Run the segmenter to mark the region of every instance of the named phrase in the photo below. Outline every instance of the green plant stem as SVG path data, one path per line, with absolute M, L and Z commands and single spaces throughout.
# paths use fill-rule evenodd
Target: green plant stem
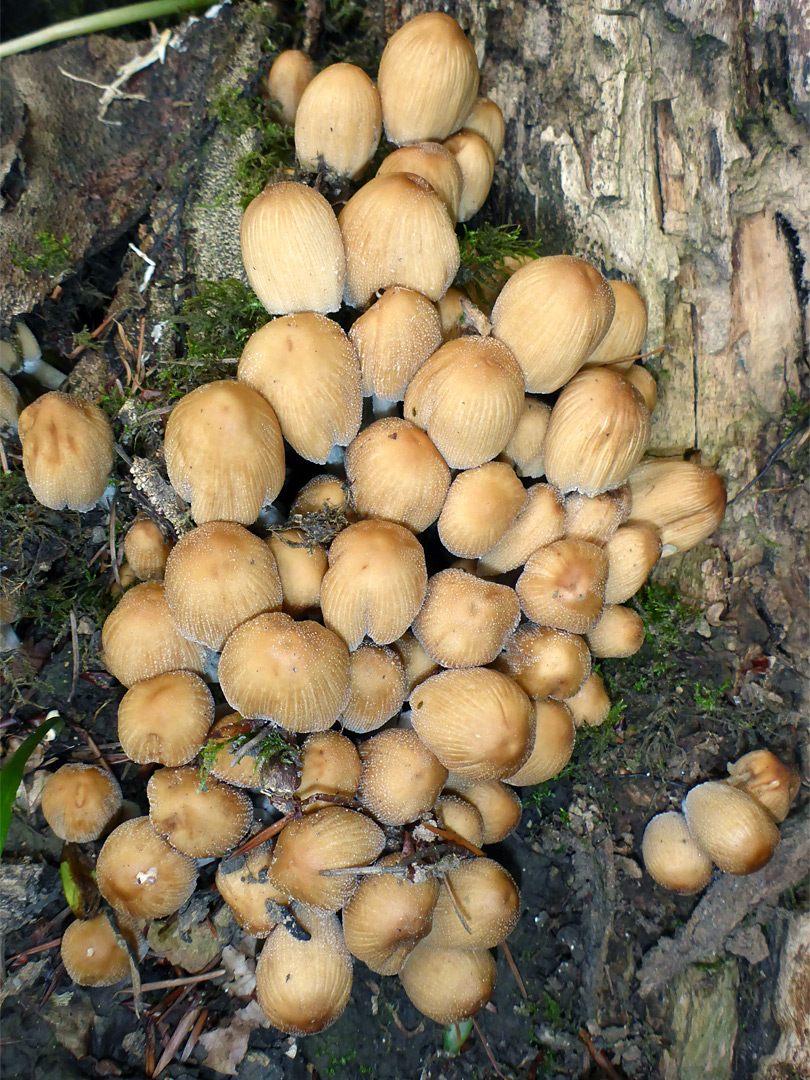
M 212 0 L 148 0 L 142 3 L 134 4 L 58 23 L 38 31 L 0 44 L 0 58 L 26 51 L 63 39 L 94 33 L 133 23 L 169 16 L 188 10 L 207 6 Z

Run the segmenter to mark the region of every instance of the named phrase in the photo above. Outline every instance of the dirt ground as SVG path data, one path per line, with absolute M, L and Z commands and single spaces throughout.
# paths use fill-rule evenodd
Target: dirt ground
M 2 1068 L 7 1080 L 161 1076 L 209 1080 L 227 1073 L 245 1080 L 357 1080 L 468 1080 L 507 1076 L 522 1080 L 592 1078 L 744 1080 L 809 1076 L 800 1070 L 760 1072 L 786 1027 L 777 1006 L 782 950 L 810 901 L 807 761 L 802 761 L 807 685 L 804 671 L 754 592 L 731 586 L 723 603 L 703 594 L 680 598 L 671 581 L 677 557 L 633 602 L 647 624 L 647 642 L 634 658 L 600 664 L 614 706 L 606 725 L 580 733 L 573 760 L 557 779 L 522 791 L 523 811 L 519 829 L 491 852 L 511 873 L 521 889 L 521 918 L 507 946 L 497 950 L 498 982 L 494 997 L 460 1052 L 445 1047 L 448 1033 L 416 1012 L 394 979 L 382 979 L 357 962 L 352 1000 L 340 1021 L 321 1035 L 294 1040 L 265 1026 L 252 998 L 256 942 L 239 931 L 213 887 L 214 863 L 201 867 L 197 891 L 184 912 L 153 927 L 140 975 L 145 988 L 139 1016 L 127 991 L 74 987 L 59 961 L 58 939 L 70 916 L 59 878 L 60 847 L 37 808 L 45 774 L 67 761 L 106 761 L 143 813 L 148 770 L 126 762 L 117 743 L 116 714 L 122 691 L 99 660 L 100 629 L 119 592 L 109 555 L 146 502 L 122 459 L 117 459 L 114 509 L 58 514 L 35 503 L 22 476 L 19 443 L 5 439 L 6 468 L 0 478 L 4 575 L 26 598 L 16 625 L 22 647 L 2 654 L 2 743 L 6 755 L 50 709 L 58 709 L 67 727 L 32 756 L 16 806 L 3 861 Z M 128 252 L 149 226 L 156 235 L 172 236 L 170 198 L 132 178 L 142 204 L 115 237 L 77 261 L 42 296 L 28 320 L 53 363 L 73 373 L 70 385 L 94 396 L 115 419 L 117 439 L 131 453 L 154 457 L 170 402 L 197 379 L 202 354 L 189 351 L 182 326 L 156 342 L 142 370 L 140 363 L 166 299 L 194 292 L 195 268 L 168 261 L 173 277 L 147 310 L 138 289 L 144 266 Z M 724 776 L 727 762 L 764 745 L 802 773 L 804 782 L 772 863 L 747 879 L 716 875 L 703 895 L 682 897 L 659 888 L 642 869 L 640 850 L 643 828 L 655 813 L 676 808 L 693 783 Z M 807 464 L 797 439 L 781 453 L 761 486 L 790 495 L 802 486 Z M 307 466 L 294 469 L 281 500 L 319 470 Z M 81 329 L 102 327 L 109 313 L 125 312 L 93 340 Z M 238 355 L 238 342 L 223 331 L 222 355 Z M 183 1037 L 162 1069 L 161 1056 L 179 1028 Z M 799 628 L 804 594 L 800 583 L 793 598 Z M 148 983 L 174 979 L 180 987 L 148 989 Z M 225 971 L 191 984 L 186 974 Z M 327 27 L 333 50 L 343 26 Z M 21 384 L 29 399 L 37 388 L 23 377 Z M 703 557 L 719 558 L 720 541 Z M 773 556 L 766 544 L 760 566 Z M 176 164 L 169 146 L 165 166 Z

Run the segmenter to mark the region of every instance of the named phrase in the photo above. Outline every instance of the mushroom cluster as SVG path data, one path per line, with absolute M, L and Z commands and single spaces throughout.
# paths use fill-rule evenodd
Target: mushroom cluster
M 783 765 L 769 750 L 754 750 L 728 766 L 728 779 L 701 783 L 690 790 L 683 802 L 682 813 L 671 811 L 656 815 L 647 825 L 642 842 L 642 853 L 646 869 L 657 883 L 672 891 L 687 894 L 699 891 L 709 883 L 714 865 L 724 872 L 736 875 L 746 875 L 761 869 L 772 857 L 780 839 L 778 824 L 784 821 L 800 787 L 799 773 Z
M 480 849 L 509 835 L 521 816 L 516 788 L 556 776 L 571 757 L 577 727 L 604 723 L 610 703 L 591 659 L 632 655 L 644 640 L 643 622 L 627 604 L 662 554 L 685 550 L 710 535 L 723 517 L 726 489 L 716 473 L 695 463 L 644 460 L 656 390 L 650 374 L 633 362 L 646 334 L 645 302 L 631 283 L 610 281 L 583 259 L 560 255 L 503 265 L 502 289 L 477 308 L 453 284 L 461 260 L 455 227 L 483 206 L 504 140 L 504 120 L 494 102 L 480 97 L 474 48 L 452 18 L 434 12 L 414 18 L 392 36 L 383 54 L 376 85 L 353 64 L 335 64 L 316 75 L 304 54 L 282 54 L 270 70 L 267 92 L 293 117 L 298 164 L 336 185 L 356 185 L 385 135 L 397 148 L 336 213 L 321 191 L 301 180 L 271 184 L 246 208 L 241 227 L 242 258 L 252 287 L 272 318 L 248 340 L 234 380 L 201 385 L 176 404 L 165 427 L 165 468 L 197 527 L 170 539 L 152 522 L 137 522 L 126 538 L 127 559 L 137 579 L 103 625 L 103 660 L 127 690 L 118 712 L 121 745 L 134 762 L 159 766 L 148 783 L 149 815 L 119 824 L 103 845 L 96 870 L 100 894 L 125 921 L 156 918 L 178 909 L 194 891 L 198 858 L 221 858 L 215 883 L 241 927 L 265 941 L 257 969 L 258 1001 L 272 1024 L 290 1034 L 318 1032 L 339 1017 L 350 993 L 353 956 L 379 974 L 398 975 L 415 1007 L 442 1024 L 469 1018 L 489 1000 L 496 979 L 491 949 L 509 935 L 520 913 L 520 893 L 508 872 Z M 263 524 L 285 481 L 285 448 L 332 471 L 308 481 L 270 527 Z M 209 452 L 215 442 L 229 447 L 228 470 Z

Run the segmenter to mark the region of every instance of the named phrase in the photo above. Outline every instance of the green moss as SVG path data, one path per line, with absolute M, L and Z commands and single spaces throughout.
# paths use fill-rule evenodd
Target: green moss
M 250 756 L 254 762 L 255 773 L 261 773 L 264 768 L 274 762 L 285 764 L 296 764 L 299 760 L 297 752 L 284 735 L 272 731 L 267 733 L 258 745 L 255 752 L 250 751 Z M 203 788 L 220 753 L 227 746 L 231 755 L 256 737 L 256 731 L 251 731 L 229 739 L 219 740 L 209 740 L 203 747 L 200 753 L 200 768 L 199 787 Z
M 25 253 L 12 241 L 9 245 L 13 264 L 30 273 L 35 272 L 55 279 L 61 277 L 71 266 L 74 260 L 72 255 L 70 238 L 67 233 L 61 240 L 46 229 L 36 234 L 35 243 L 39 250 L 37 254 L 29 255 Z
M 233 167 L 234 182 L 239 192 L 240 204 L 243 210 L 270 182 L 278 179 L 294 165 L 294 142 L 293 127 L 275 122 L 269 117 L 261 99 L 247 95 L 237 88 L 230 88 L 219 95 L 210 109 L 224 131 L 236 142 L 253 130 L 255 145 L 238 156 Z
M 472 285 L 487 289 L 497 288 L 508 258 L 536 257 L 540 254 L 541 240 L 524 237 L 520 225 L 496 225 L 486 222 L 474 230 L 464 225 L 459 239 L 460 255 L 460 267 L 454 283 L 458 287 L 464 288 Z

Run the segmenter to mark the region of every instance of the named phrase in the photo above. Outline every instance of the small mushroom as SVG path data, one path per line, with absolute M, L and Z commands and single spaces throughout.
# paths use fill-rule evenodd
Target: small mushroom
M 146 918 L 159 918 L 174 913 L 189 899 L 196 885 L 196 865 L 193 859 L 176 851 L 164 840 L 158 836 L 147 817 L 140 817 L 118 826 L 105 841 L 97 860 L 96 875 L 99 891 L 112 907 L 135 917 Z
M 102 768 L 86 764 L 70 763 L 64 765 L 49 777 L 43 788 L 41 808 L 47 822 L 56 835 L 65 841 L 81 843 L 97 839 L 113 819 L 122 805 L 121 789 L 115 777 Z
M 359 179 L 376 152 L 382 132 L 382 115 L 379 95 L 372 81 L 361 68 L 349 63 L 336 63 L 328 66 L 312 78 L 302 93 L 295 116 L 295 139 L 296 155 L 302 168 L 311 172 L 324 172 L 338 179 Z

